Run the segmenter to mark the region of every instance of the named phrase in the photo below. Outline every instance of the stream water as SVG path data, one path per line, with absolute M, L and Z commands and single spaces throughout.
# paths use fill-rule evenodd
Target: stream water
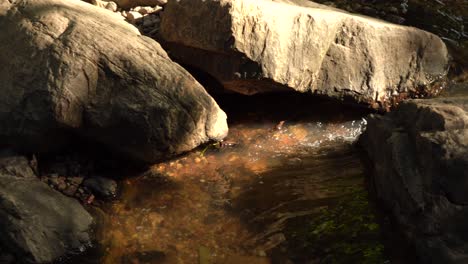
M 380 255 L 382 250 L 378 236 L 378 226 L 373 218 L 364 189 L 363 167 L 353 143 L 365 127 L 364 110 L 346 108 L 330 102 L 321 102 L 308 96 L 282 95 L 248 97 L 234 96 L 218 100 L 229 115 L 230 131 L 228 138 L 221 144 L 212 144 L 167 162 L 153 165 L 147 173 L 121 181 L 121 193 L 117 200 L 102 208 L 98 233 L 99 263 L 283 263 L 352 263 L 348 259 L 365 259 L 368 254 Z M 80 263 L 93 262 L 80 259 Z

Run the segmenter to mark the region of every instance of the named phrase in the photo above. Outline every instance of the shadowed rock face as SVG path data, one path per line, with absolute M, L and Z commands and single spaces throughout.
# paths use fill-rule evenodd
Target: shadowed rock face
M 114 0 L 115 4 L 116 2 L 119 7 L 126 9 L 132 8 L 138 6 L 153 6 L 160 5 L 160 6 L 165 4 L 169 1 L 167 0 Z
M 0 92 L 0 145 L 9 145 L 21 150 L 45 152 L 63 147 L 77 135 L 102 144 L 121 154 L 140 161 L 150 162 L 189 150 L 208 140 L 221 140 L 227 133 L 226 115 L 193 77 L 181 67 L 170 60 L 157 42 L 139 35 L 135 28 L 125 22 L 119 16 L 77 0 L 66 1 L 52 0 L 21 0 L 13 3 L 4 0 L 0 4 L 0 27 L 2 31 L 0 38 Z
M 424 263 L 466 263 L 468 259 L 468 220 L 468 140 L 468 98 L 464 96 L 423 100 L 410 100 L 399 106 L 397 110 L 383 117 L 377 115 L 370 118 L 366 132 L 361 137 L 361 144 L 365 149 L 373 166 L 372 181 L 377 196 L 391 212 L 410 242 L 416 247 L 417 253 Z
M 224 0 L 218 1 L 182 0 L 168 2 L 162 15 L 161 36 L 174 59 L 202 70 L 212 75 L 228 89 L 245 94 L 292 89 L 301 92 L 310 92 L 335 98 L 350 97 L 355 101 L 368 104 L 375 108 L 385 108 L 391 104 L 393 97 L 407 97 L 418 92 L 436 79 L 445 75 L 448 61 L 447 49 L 442 41 L 435 35 L 413 28 L 396 25 L 366 17 L 356 15 L 307 1 L 295 0 Z
M 79 253 L 86 249 L 91 243 L 90 237 L 92 218 L 89 214 L 76 200 L 69 198 L 50 188 L 39 180 L 36 176 L 25 157 L 17 156 L 5 156 L 1 153 L 0 160 L 0 244 L 2 250 L 14 255 L 17 260 L 10 263 L 50 263 L 68 254 Z

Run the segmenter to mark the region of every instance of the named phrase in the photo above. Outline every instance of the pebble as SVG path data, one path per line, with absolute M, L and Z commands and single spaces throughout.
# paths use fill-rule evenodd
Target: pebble
M 144 15 L 152 13 L 156 10 L 155 9 L 149 6 L 140 6 L 135 8 L 132 10 L 138 12 L 142 15 Z
M 67 179 L 67 180 L 70 184 L 78 186 L 81 185 L 82 181 L 83 183 L 83 177 L 70 177 L 68 178 Z
M 105 7 L 107 9 L 113 12 L 116 12 L 118 8 L 118 7 L 116 3 L 111 1 L 112 2 L 108 2 Z
M 127 13 L 127 17 L 126 15 L 127 20 L 131 22 L 135 22 L 135 20 L 140 19 L 144 16 L 138 12 L 134 11 L 130 11 L 128 12 Z
M 68 186 L 63 192 L 65 195 L 70 196 L 74 196 L 76 194 L 78 187 L 76 186 L 70 185 L 72 186 Z

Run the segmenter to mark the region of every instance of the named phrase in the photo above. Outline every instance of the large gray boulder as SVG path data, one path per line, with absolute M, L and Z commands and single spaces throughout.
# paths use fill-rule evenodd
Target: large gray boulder
M 410 243 L 416 247 L 416 252 L 424 263 L 468 263 L 468 192 L 468 95 L 455 97 L 424 100 L 410 100 L 400 105 L 396 111 L 384 116 L 374 116 L 369 119 L 367 130 L 359 140 L 367 153 L 372 165 L 371 183 L 377 197 L 390 211 Z
M 170 55 L 177 61 L 205 72 L 217 79 L 225 88 L 245 94 L 262 92 L 283 91 L 291 89 L 301 92 L 309 92 L 339 99 L 347 97 L 375 108 L 386 108 L 395 102 L 407 97 L 432 93 L 426 86 L 446 74 L 448 59 L 447 48 L 436 35 L 414 28 L 401 26 L 362 16 L 352 14 L 304 0 L 179 0 L 168 2 L 162 15 L 161 30 L 161 38 Z
M 93 220 L 89 213 L 75 200 L 67 197 L 49 187 L 37 178 L 25 157 L 17 156 L 1 156 L 0 161 L 0 244 L 1 251 L 11 254 L 17 259 L 11 263 L 49 263 L 69 254 L 80 253 L 86 249 L 91 243 L 90 234 Z
M 40 152 L 50 151 L 64 146 L 78 135 L 91 141 L 100 143 L 115 151 L 140 161 L 150 162 L 189 150 L 209 140 L 221 140 L 227 133 L 226 115 L 204 89 L 189 73 L 171 60 L 157 42 L 140 35 L 134 27 L 123 21 L 120 16 L 77 0 L 62 1 L 58 0 L 19 0 L 15 1 L 0 1 L 0 93 L 0 145 L 8 145 L 25 151 Z

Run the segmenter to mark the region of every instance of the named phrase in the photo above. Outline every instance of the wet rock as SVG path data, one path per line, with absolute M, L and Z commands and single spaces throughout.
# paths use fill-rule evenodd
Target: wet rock
M 226 115 L 198 82 L 180 66 L 172 61 L 158 43 L 140 35 L 135 28 L 122 20 L 121 16 L 89 5 L 80 1 L 38 0 L 22 0 L 11 2 L 0 2 L 0 26 L 3 30 L 0 36 L 0 84 L 2 95 L 0 99 L 0 144 L 10 146 L 20 150 L 35 153 L 43 153 L 63 148 L 71 142 L 76 142 L 77 136 L 99 144 L 125 157 L 144 162 L 151 162 L 190 150 L 202 143 L 211 140 L 220 140 L 227 135 Z
M 408 101 L 399 106 L 397 110 L 385 116 L 374 116 L 370 118 L 366 132 L 362 136 L 360 141 L 368 155 L 372 165 L 373 171 L 371 178 L 373 187 L 379 200 L 390 210 L 401 230 L 416 249 L 418 255 L 424 263 L 464 263 L 468 261 L 468 237 L 465 232 L 468 228 L 468 145 L 468 97 L 455 97 Z
M 392 98 L 399 94 L 410 96 L 417 91 L 418 87 L 425 87 L 438 78 L 446 74 L 448 59 L 447 49 L 441 39 L 430 33 L 413 28 L 396 25 L 377 20 L 351 14 L 307 1 L 299 0 L 288 1 L 284 0 L 275 1 L 265 0 L 258 1 L 238 0 L 209 1 L 195 0 L 168 1 L 162 16 L 160 35 L 173 58 L 182 63 L 203 71 L 214 77 L 227 89 L 246 94 L 291 90 L 314 93 L 340 99 L 347 98 L 378 108 L 386 108 L 393 103 Z
M 70 254 L 82 252 L 91 242 L 89 234 L 92 222 L 92 218 L 76 200 L 66 197 L 50 188 L 35 177 L 25 177 L 20 173 L 16 173 L 26 168 L 24 164 L 24 157 L 11 157 L 11 159 L 20 160 L 16 163 L 17 169 L 0 172 L 0 234 L 0 246 L 2 250 L 16 257 L 15 263 L 48 263 Z
M 117 192 L 117 184 L 114 180 L 102 177 L 97 176 L 95 177 L 87 178 L 83 183 L 84 187 L 88 188 L 92 193 L 100 197 L 105 198 L 112 198 L 116 196 Z

